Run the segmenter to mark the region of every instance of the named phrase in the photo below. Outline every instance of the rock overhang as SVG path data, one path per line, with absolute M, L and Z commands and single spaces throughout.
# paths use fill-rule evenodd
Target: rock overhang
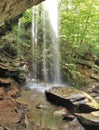
M 13 18 L 24 12 L 26 9 L 31 8 L 31 7 L 36 5 L 42 2 L 43 1 L 45 0 L 0 0 L 0 24 L 1 26 L 4 21 L 5 21 Z

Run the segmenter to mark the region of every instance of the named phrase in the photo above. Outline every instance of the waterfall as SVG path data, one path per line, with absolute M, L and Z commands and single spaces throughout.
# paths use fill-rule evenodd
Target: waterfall
M 21 33 L 21 19 L 18 20 L 18 26 L 17 24 L 18 28 L 17 38 L 18 46 L 17 44 L 18 48 L 18 59 L 20 59 L 20 46 L 21 36 L 20 31 Z
M 18 32 L 17 37 L 17 41 L 20 41 L 20 37 L 21 25 L 21 19 L 19 19 L 18 22 Z
M 46 37 L 47 37 L 46 32 L 46 25 L 47 27 L 46 20 L 46 13 L 44 9 L 43 11 L 43 75 L 44 81 L 45 83 L 49 82 L 48 74 L 47 63 L 47 47 L 46 42 L 47 44 Z
M 33 7 L 32 10 L 32 39 L 33 61 L 33 79 L 36 79 L 36 81 L 38 77 L 37 74 L 40 73 L 38 69 L 39 68 L 38 63 L 39 58 L 38 60 L 39 45 L 40 42 L 43 43 L 42 46 L 42 70 L 39 70 L 44 73 L 42 73 L 45 84 L 46 83 L 50 82 L 58 85 L 61 84 L 60 71 L 60 55 L 59 50 L 58 37 L 59 33 L 58 24 L 58 1 L 56 0 L 48 0 L 44 2 L 42 8 L 39 8 L 40 6 Z M 41 29 L 43 34 L 42 39 L 42 41 L 39 41 L 39 34 L 40 30 L 38 29 Z M 41 18 L 40 13 L 39 11 L 41 11 L 42 17 L 42 19 L 40 19 L 40 21 L 42 21 L 42 27 L 40 24 L 39 26 L 39 18 Z
M 62 86 L 60 75 L 60 57 L 58 39 L 59 32 L 58 25 L 58 1 L 56 0 L 48 0 L 44 2 L 43 1 L 43 5 L 34 7 L 32 9 L 32 47 L 33 62 L 32 60 L 33 68 L 33 82 L 29 84 L 30 88 L 43 89 L 44 91 L 48 88 L 53 86 L 51 84 L 55 85 L 60 85 Z M 43 83 L 37 82 L 39 77 L 39 76 L 43 76 L 39 78 L 44 80 L 44 82 Z
M 38 5 L 37 7 L 33 7 L 32 10 L 32 50 L 33 60 L 32 58 L 33 65 L 32 63 L 33 67 L 33 79 L 36 80 L 37 80 L 37 64 L 38 60 L 37 57 L 37 52 L 38 44 L 37 37 L 38 33 L 37 35 L 38 31 L 38 22 L 37 18 L 38 14 Z
M 44 8 L 45 12 L 47 12 L 50 25 L 49 24 L 50 31 L 49 29 L 50 33 L 50 36 L 52 44 L 52 48 L 51 53 L 53 54 L 52 59 L 52 63 L 53 69 L 51 69 L 52 73 L 51 71 L 52 80 L 54 84 L 61 84 L 60 71 L 60 55 L 59 51 L 58 38 L 59 33 L 58 24 L 58 1 L 56 0 L 48 0 L 44 2 Z

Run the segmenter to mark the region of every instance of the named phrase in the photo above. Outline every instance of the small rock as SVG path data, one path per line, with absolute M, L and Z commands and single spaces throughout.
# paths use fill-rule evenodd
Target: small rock
M 90 92 L 99 93 L 99 84 L 95 84 L 97 85 L 92 85 L 94 86 L 90 89 L 93 91 Z
M 92 92 L 89 94 L 93 97 L 96 97 L 96 93 Z
M 75 117 L 72 115 L 67 115 L 69 116 L 64 116 L 63 120 L 71 121 L 74 120 Z
M 27 102 L 19 97 L 19 98 L 16 99 L 16 102 L 22 106 L 28 106 L 28 102 Z
M 40 103 L 36 105 L 36 108 L 41 109 L 45 109 L 49 106 L 46 104 Z
M 25 114 L 24 121 L 24 123 L 26 130 L 30 129 L 29 128 L 29 120 L 27 115 Z
M 32 90 L 28 87 L 21 88 L 25 91 L 27 91 Z
M 99 97 L 95 97 L 95 99 L 99 104 Z
M 52 114 L 56 116 L 68 115 L 69 113 L 67 109 L 63 108 L 62 108 L 58 110 L 57 110 Z

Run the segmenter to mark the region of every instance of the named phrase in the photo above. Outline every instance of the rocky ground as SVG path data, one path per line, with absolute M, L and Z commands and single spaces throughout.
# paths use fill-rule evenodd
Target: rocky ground
M 41 89 L 39 92 L 39 89 L 35 89 L 35 88 L 31 90 L 29 88 L 23 87 L 25 88 L 21 88 L 21 94 L 20 96 L 16 98 L 12 97 L 9 99 L 0 100 L 0 130 L 70 130 L 98 130 L 99 128 L 99 105 L 96 101 L 83 91 L 77 90 L 73 88 L 63 87 L 51 88 L 53 89 L 46 90 L 46 93 L 41 92 Z
M 1 108 L 0 111 L 2 116 L 0 116 L 0 129 L 3 130 L 61 130 L 69 130 L 67 129 L 74 130 L 84 130 L 83 126 L 79 123 L 79 122 L 73 115 L 69 114 L 69 119 L 67 120 L 66 121 L 63 115 L 70 113 L 64 108 L 60 106 L 61 107 L 59 107 L 52 105 L 47 101 L 46 102 L 45 94 L 38 91 L 34 89 L 35 90 L 32 90 L 22 89 L 22 93 L 21 97 L 9 101 L 9 102 L 5 103 L 5 107 Z M 5 117 L 6 115 L 6 119 Z
M 80 122 L 85 128 L 87 130 L 98 130 L 99 128 L 99 103 L 96 101 L 89 95 L 83 91 L 75 89 L 76 88 L 68 87 L 56 87 L 51 89 L 47 91 L 46 92 L 46 96 L 48 100 L 49 101 L 54 104 L 58 106 L 61 106 L 65 108 L 74 115 L 75 115 Z M 98 92 L 99 85 L 98 87 L 97 85 L 94 89 L 95 92 Z M 65 118 L 68 119 L 68 115 L 65 114 Z

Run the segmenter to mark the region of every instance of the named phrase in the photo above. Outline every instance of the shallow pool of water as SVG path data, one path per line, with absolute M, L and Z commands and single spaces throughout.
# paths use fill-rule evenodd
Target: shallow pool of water
M 52 88 L 52 86 L 54 85 L 41 83 L 37 84 L 35 82 L 35 84 L 31 82 L 32 83 L 30 83 L 25 87 L 29 87 L 31 89 L 27 90 L 23 89 L 22 93 L 22 97 L 19 98 L 19 100 L 24 101 L 28 103 L 28 107 L 30 111 L 29 112 L 29 118 L 32 123 L 33 121 L 34 126 L 33 130 L 84 130 L 84 129 L 79 123 L 77 120 L 69 121 L 63 120 L 63 116 L 61 115 L 54 115 L 54 113 L 59 107 L 53 105 L 49 103 L 46 99 L 44 91 L 48 89 Z M 39 108 L 37 107 L 39 104 L 43 104 L 44 107 Z M 37 129 L 38 128 L 40 129 Z

